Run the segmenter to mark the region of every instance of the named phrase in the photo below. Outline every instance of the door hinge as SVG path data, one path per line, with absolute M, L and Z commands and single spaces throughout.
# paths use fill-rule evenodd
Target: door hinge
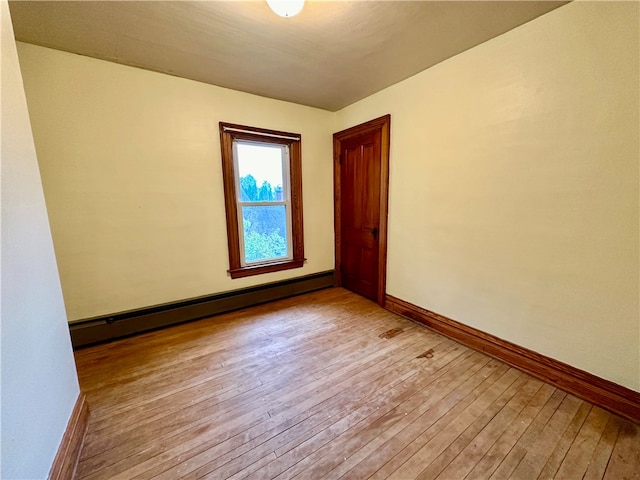
M 342 155 L 340 154 L 339 153 L 338 158 L 339 164 L 343 163 L 342 162 Z

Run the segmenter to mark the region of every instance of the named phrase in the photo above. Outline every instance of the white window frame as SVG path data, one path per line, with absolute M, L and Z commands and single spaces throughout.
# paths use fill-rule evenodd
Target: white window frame
M 290 177 L 290 157 L 288 145 L 276 144 L 271 143 L 240 139 L 233 139 L 233 148 L 234 176 L 236 191 L 236 197 L 238 234 L 240 254 L 240 263 L 242 267 L 275 263 L 293 259 L 292 223 L 291 208 Z M 281 156 L 283 179 L 283 201 L 265 201 L 259 202 L 242 200 L 242 192 L 240 182 L 238 144 L 256 145 L 263 146 L 270 148 L 279 148 L 281 151 Z M 286 226 L 287 256 L 250 262 L 246 262 L 245 241 L 243 215 L 243 207 L 277 206 L 281 205 L 285 207 Z

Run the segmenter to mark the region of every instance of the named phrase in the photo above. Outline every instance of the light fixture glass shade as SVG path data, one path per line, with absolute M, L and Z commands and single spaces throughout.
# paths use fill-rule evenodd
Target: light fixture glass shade
M 266 0 L 269 6 L 277 15 L 288 18 L 297 15 L 302 9 L 304 5 L 305 0 Z

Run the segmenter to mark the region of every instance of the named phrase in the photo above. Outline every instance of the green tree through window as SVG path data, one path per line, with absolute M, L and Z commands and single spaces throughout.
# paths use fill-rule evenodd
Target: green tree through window
M 286 232 L 286 211 L 284 206 L 280 205 L 262 206 L 242 206 L 245 253 L 245 262 L 250 263 L 265 259 L 284 258 L 288 256 Z M 265 202 L 277 200 L 277 192 L 282 190 L 281 186 L 274 188 L 268 181 L 264 181 L 258 190 L 255 179 L 251 174 L 240 178 L 242 200 L 246 202 Z

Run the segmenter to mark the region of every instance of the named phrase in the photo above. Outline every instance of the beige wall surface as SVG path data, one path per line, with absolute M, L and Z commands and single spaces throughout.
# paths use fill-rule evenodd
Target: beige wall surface
M 640 390 L 639 235 L 639 39 L 637 2 L 573 2 L 338 112 L 339 128 L 345 128 L 390 112 L 391 124 L 388 290 L 390 294 L 636 390 Z
M 47 477 L 79 393 L 79 389 L 54 252 L 23 86 L 7 0 L 0 3 L 1 37 L 0 45 L 1 148 L 1 250 L 0 331 L 1 398 L 0 479 L 43 479 Z
M 19 52 L 69 321 L 226 291 L 332 269 L 333 257 L 332 154 L 331 150 L 332 114 L 326 111 L 268 99 L 179 78 L 40 47 L 19 43 Z M 305 264 L 304 268 L 234 280 L 227 275 L 228 259 L 218 124 L 223 121 L 302 134 Z

